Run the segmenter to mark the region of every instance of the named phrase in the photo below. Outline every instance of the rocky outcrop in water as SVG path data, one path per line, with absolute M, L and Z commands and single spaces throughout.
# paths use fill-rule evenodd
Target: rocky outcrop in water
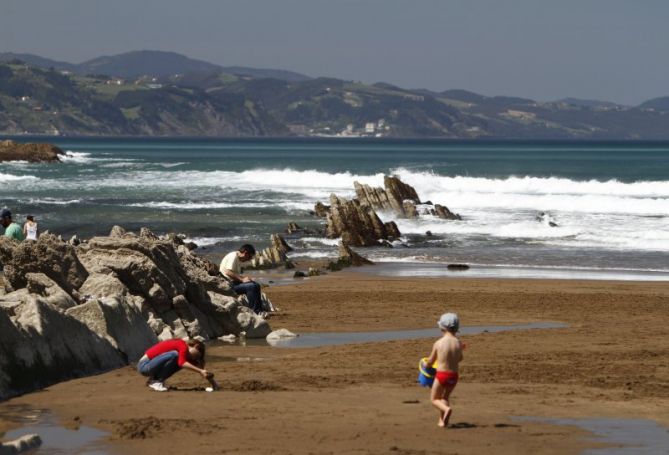
M 31 143 L 23 144 L 17 143 L 11 140 L 0 141 L 0 162 L 11 161 L 46 162 L 60 162 L 60 156 L 65 154 L 60 148 L 51 144 L 41 143 Z
M 5 267 L 5 292 L 0 298 L 0 400 L 43 387 L 62 380 L 106 371 L 137 360 L 150 345 L 158 341 L 175 337 L 200 337 L 206 340 L 244 332 L 247 337 L 265 337 L 271 330 L 266 321 L 245 306 L 245 296 L 237 296 L 223 276 L 210 273 L 215 266 L 171 238 L 160 238 L 147 229 L 137 235 L 115 227 L 110 237 L 95 237 L 75 247 L 50 234 L 44 234 L 35 242 L 19 243 L 0 236 L 0 259 Z
M 358 199 L 348 200 L 332 194 L 330 198 L 330 208 L 327 214 L 326 238 L 341 238 L 344 243 L 354 246 L 369 246 L 378 245 L 380 240 L 393 240 L 400 236 L 399 230 L 394 222 L 383 223 L 373 209 L 368 205 L 361 204 Z
M 429 202 L 422 203 L 416 191 L 412 186 L 405 183 L 395 176 L 384 176 L 384 188 L 378 187 L 374 188 L 367 185 L 354 182 L 354 186 L 357 198 L 362 204 L 366 204 L 376 210 L 383 211 L 392 212 L 399 216 L 409 218 L 414 218 L 422 214 L 427 214 L 450 220 L 461 220 L 460 216 L 451 212 L 447 207 Z
M 317 202 L 314 207 L 314 215 L 321 218 L 325 218 L 329 212 L 331 206 L 327 206 L 320 202 Z
M 413 205 L 420 204 L 420 200 L 414 188 L 409 185 L 402 182 L 399 178 L 392 176 L 384 176 L 384 188 L 374 188 L 367 185 L 354 182 L 354 186 L 357 198 L 364 204 L 366 204 L 377 210 L 393 212 L 402 216 L 407 216 L 405 205 L 405 201 L 413 202 Z
M 289 261 L 286 253 L 292 250 L 292 249 L 281 235 L 277 234 L 272 234 L 270 238 L 270 246 L 259 252 L 251 259 L 251 263 L 249 268 L 256 269 L 265 269 L 288 265 Z
M 343 263 L 348 266 L 355 266 L 357 267 L 365 265 L 372 265 L 375 263 L 370 260 L 362 256 L 354 251 L 346 244 L 341 240 L 338 245 L 339 258 L 338 259 L 340 263 Z

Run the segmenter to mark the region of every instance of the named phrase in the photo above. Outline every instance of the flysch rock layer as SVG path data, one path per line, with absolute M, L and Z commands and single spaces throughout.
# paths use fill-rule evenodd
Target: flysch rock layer
M 340 237 L 345 244 L 353 246 L 371 246 L 378 245 L 380 240 L 393 240 L 399 238 L 400 233 L 394 221 L 383 223 L 371 206 L 360 203 L 358 199 L 348 200 L 332 194 L 330 198 L 330 208 L 327 215 L 326 238 L 336 238 Z
M 427 214 L 450 220 L 461 220 L 460 216 L 451 212 L 448 208 L 439 204 L 422 203 L 416 191 L 412 186 L 405 183 L 395 176 L 384 176 L 384 188 L 377 187 L 375 188 L 365 184 L 354 182 L 354 186 L 357 199 L 364 205 L 368 205 L 376 210 L 383 211 L 392 212 L 399 216 L 409 218 L 413 218 L 423 214 Z
M 50 234 L 44 234 L 35 242 L 20 242 L 0 236 L 0 260 L 5 270 L 5 290 L 0 296 L 0 400 L 38 389 L 63 380 L 104 372 L 136 361 L 147 348 L 158 341 L 178 337 L 200 337 L 206 340 L 244 332 L 248 338 L 264 337 L 272 331 L 267 322 L 247 307 L 245 297 L 236 295 L 226 280 L 218 274 L 214 265 L 192 252 L 175 236 L 160 238 L 145 228 L 139 236 L 115 226 L 110 237 L 95 237 L 75 247 Z

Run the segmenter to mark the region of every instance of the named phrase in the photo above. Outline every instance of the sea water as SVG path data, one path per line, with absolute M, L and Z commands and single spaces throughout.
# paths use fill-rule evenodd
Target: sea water
M 448 221 L 426 216 L 416 220 L 399 219 L 392 213 L 379 213 L 384 221 L 395 220 L 403 236 L 394 248 L 366 248 L 363 253 L 374 261 L 396 264 L 427 264 L 431 266 L 459 262 L 501 271 L 527 268 L 551 270 L 562 269 L 577 270 L 628 272 L 643 279 L 644 273 L 669 276 L 669 142 L 595 142 L 394 140 L 328 139 L 204 139 L 32 138 L 20 137 L 19 141 L 51 141 L 68 152 L 62 164 L 0 163 L 1 200 L 21 223 L 29 213 L 35 216 L 41 229 L 68 236 L 88 237 L 107 233 L 115 223 L 134 231 L 145 225 L 158 233 L 181 232 L 206 249 L 201 251 L 217 256 L 246 242 L 265 247 L 271 233 L 283 231 L 290 220 L 306 227 L 319 228 L 324 224 L 309 213 L 317 201 L 328 203 L 329 194 L 354 197 L 353 181 L 382 187 L 384 175 L 394 174 L 416 188 L 421 200 L 445 205 L 462 216 L 463 221 Z M 287 239 L 295 249 L 291 257 L 335 258 L 337 240 L 311 236 Z

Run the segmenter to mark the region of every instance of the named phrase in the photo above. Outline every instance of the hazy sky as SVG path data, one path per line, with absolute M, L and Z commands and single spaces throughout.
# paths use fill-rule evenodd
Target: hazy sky
M 76 63 L 101 55 L 144 49 L 173 51 L 219 64 L 288 69 L 314 76 L 330 76 L 367 82 L 383 81 L 409 88 L 449 89 L 458 87 L 487 95 L 512 95 L 544 100 L 572 97 L 609 100 L 629 104 L 669 94 L 669 0 L 223 0 L 0 0 L 0 51 L 24 52 Z

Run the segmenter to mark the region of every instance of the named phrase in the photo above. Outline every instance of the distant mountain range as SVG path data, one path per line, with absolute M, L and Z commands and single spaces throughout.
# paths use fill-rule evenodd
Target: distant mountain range
M 103 56 L 78 64 L 57 61 L 30 54 L 0 53 L 0 133 L 7 134 L 263 136 L 350 136 L 533 139 L 669 139 L 669 97 L 654 98 L 634 107 L 603 101 L 568 98 L 551 102 L 540 102 L 526 98 L 499 96 L 490 97 L 464 90 L 431 91 L 406 89 L 385 83 L 368 84 L 331 78 L 315 78 L 285 70 L 225 67 L 170 52 L 138 51 L 111 56 Z
M 106 75 L 127 78 L 135 78 L 146 75 L 157 77 L 165 77 L 184 73 L 208 71 L 219 71 L 242 76 L 249 76 L 263 78 L 275 78 L 290 81 L 302 81 L 312 79 L 308 76 L 285 70 L 263 69 L 234 66 L 235 67 L 225 67 L 204 61 L 193 59 L 174 52 L 154 51 L 143 50 L 124 53 L 112 56 L 102 56 L 77 64 L 53 60 L 32 54 L 21 54 L 8 52 L 0 53 L 0 62 L 19 60 L 33 66 L 68 71 L 78 75 Z

